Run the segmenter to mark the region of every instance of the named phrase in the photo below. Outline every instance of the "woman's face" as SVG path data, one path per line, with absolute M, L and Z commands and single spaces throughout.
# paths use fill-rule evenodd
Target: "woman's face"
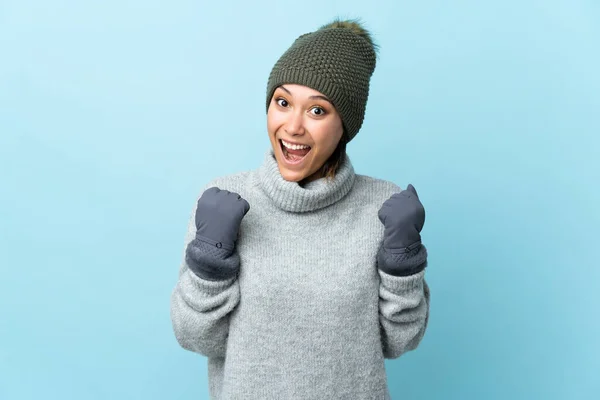
M 336 148 L 343 134 L 343 127 L 341 118 L 329 100 L 321 93 L 308 87 L 294 84 L 285 84 L 276 89 L 269 105 L 267 116 L 267 127 L 269 136 L 282 177 L 288 181 L 298 182 L 308 178 L 306 182 L 320 178 L 317 172 L 332 154 Z

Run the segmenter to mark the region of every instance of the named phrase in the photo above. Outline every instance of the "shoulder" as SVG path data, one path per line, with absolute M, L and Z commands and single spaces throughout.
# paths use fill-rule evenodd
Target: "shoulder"
M 377 178 L 365 175 L 357 174 L 355 180 L 355 185 L 362 190 L 367 190 L 374 191 L 380 193 L 384 195 L 390 195 L 402 191 L 400 186 L 391 181 Z
M 368 203 L 382 203 L 394 194 L 403 191 L 398 185 L 393 182 L 386 180 L 364 175 L 356 174 L 355 181 L 352 191 L 354 196 L 360 199 L 364 199 Z
M 226 190 L 238 193 L 243 192 L 252 171 L 243 171 L 236 173 L 222 176 L 214 178 L 207 183 L 202 187 L 200 191 L 199 196 L 207 189 L 213 187 L 217 187 L 222 190 Z

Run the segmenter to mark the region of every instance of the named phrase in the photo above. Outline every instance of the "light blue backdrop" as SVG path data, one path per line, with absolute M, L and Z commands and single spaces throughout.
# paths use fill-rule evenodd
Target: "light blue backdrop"
M 0 1 L 0 399 L 207 399 L 206 358 L 179 348 L 170 327 L 169 300 L 183 251 L 183 234 L 200 187 L 213 177 L 257 167 L 269 143 L 266 136 L 264 101 L 267 77 L 274 62 L 298 35 L 315 29 L 335 16 L 362 18 L 381 46 L 363 129 L 348 148 L 357 172 L 416 186 L 428 212 L 423 236 L 430 251 L 428 278 L 432 292 L 430 327 L 418 350 L 386 363 L 393 399 L 591 399 L 600 396 L 599 248 L 600 200 L 600 6 L 598 1 L 347 1 L 308 2 L 102 1 Z

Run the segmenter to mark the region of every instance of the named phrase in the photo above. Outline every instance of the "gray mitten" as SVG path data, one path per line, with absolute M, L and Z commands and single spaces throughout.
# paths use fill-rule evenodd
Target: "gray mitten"
M 198 201 L 195 217 L 196 231 L 196 237 L 188 246 L 186 250 L 186 260 L 192 271 L 201 278 L 209 280 L 222 280 L 235 276 L 239 270 L 240 261 L 238 254 L 234 251 L 242 219 L 250 209 L 248 202 L 236 193 L 214 187 L 211 187 L 204 192 Z
M 198 200 L 195 221 L 197 230 L 196 235 L 197 238 L 217 247 L 233 251 L 237 240 L 238 233 L 241 222 L 243 218 L 249 210 L 250 206 L 246 200 L 242 198 L 239 194 L 220 189 L 215 186 L 206 190 Z
M 383 244 L 378 254 L 378 264 L 379 268 L 393 275 L 402 276 L 410 275 L 425 269 L 427 256 L 426 249 L 422 244 L 420 234 L 425 221 L 425 211 L 413 185 L 409 184 L 406 190 L 393 194 L 381 207 L 378 214 L 379 219 L 384 225 L 384 237 Z

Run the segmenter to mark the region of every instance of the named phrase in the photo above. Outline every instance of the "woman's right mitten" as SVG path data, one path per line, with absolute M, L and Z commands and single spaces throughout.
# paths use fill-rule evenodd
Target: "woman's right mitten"
M 249 210 L 250 206 L 239 194 L 215 187 L 211 187 L 204 192 L 198 201 L 195 215 L 196 233 L 195 239 L 186 247 L 186 261 L 191 270 L 199 277 L 209 280 L 223 280 L 233 277 L 239 272 L 240 260 L 235 248 L 242 219 Z

